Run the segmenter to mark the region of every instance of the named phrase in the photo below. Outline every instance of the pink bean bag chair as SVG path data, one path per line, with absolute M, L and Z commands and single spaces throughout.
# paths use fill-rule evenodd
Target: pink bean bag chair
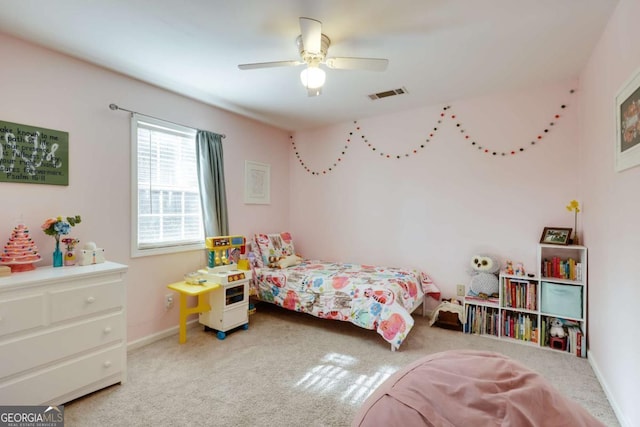
M 540 375 L 509 358 L 500 354 L 481 351 L 462 350 L 441 352 L 424 357 L 397 372 L 389 378 L 366 400 L 353 421 L 353 426 L 400 426 L 404 427 L 423 426 L 564 426 L 569 427 L 592 426 L 605 426 L 581 406 L 565 397 Z

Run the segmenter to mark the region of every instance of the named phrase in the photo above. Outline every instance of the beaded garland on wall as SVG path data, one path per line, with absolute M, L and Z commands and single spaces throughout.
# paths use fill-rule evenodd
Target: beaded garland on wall
M 455 124 L 463 138 L 464 141 L 468 143 L 470 147 L 476 148 L 480 152 L 495 157 L 508 157 L 525 152 L 527 146 L 534 146 L 543 140 L 545 136 L 562 116 L 561 113 L 568 105 L 562 104 L 559 111 L 554 114 L 552 119 L 546 127 L 531 140 L 525 144 L 513 148 L 509 150 L 495 150 L 483 144 L 479 144 L 462 125 L 456 114 L 451 111 L 452 106 L 445 106 L 437 119 L 436 124 L 427 134 L 423 142 L 406 152 L 402 153 L 386 153 L 381 150 L 370 142 L 366 135 L 362 133 L 357 121 L 353 122 L 354 128 L 350 131 L 345 139 L 345 144 L 340 153 L 332 164 L 325 168 L 319 170 L 310 168 L 309 166 L 302 158 L 293 136 L 290 136 L 292 147 L 301 166 L 309 173 L 313 175 L 325 175 L 333 171 L 342 162 L 353 139 L 355 134 L 358 133 L 361 141 L 373 152 L 379 154 L 380 157 L 388 159 L 398 159 L 407 158 L 412 155 L 416 155 L 432 141 L 441 124 L 448 118 Z M 568 92 L 572 95 L 576 91 L 572 89 Z
M 341 154 L 337 157 L 332 166 L 330 166 L 321 170 L 314 170 L 309 167 L 302 159 L 300 155 L 299 151 L 292 136 L 290 136 L 292 147 L 298 160 L 300 164 L 305 170 L 307 172 L 313 175 L 319 175 L 326 174 L 332 171 L 340 164 L 348 149 L 355 131 L 359 131 L 361 127 L 357 126 L 357 121 L 354 121 L 354 129 L 350 131 L 348 135 L 345 139 L 345 143 L 344 147 L 341 152 Z

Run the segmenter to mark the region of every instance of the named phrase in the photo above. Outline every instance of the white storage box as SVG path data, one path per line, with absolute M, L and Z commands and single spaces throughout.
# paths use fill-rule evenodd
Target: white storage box
M 565 318 L 582 319 L 582 286 L 542 282 L 541 285 L 542 290 L 541 295 L 541 304 L 540 309 L 543 314 L 549 314 Z

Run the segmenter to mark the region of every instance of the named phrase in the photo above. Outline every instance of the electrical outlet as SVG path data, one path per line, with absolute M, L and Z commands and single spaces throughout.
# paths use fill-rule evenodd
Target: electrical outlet
M 457 296 L 465 296 L 465 285 L 458 284 L 457 287 Z
M 167 294 L 165 297 L 165 308 L 168 309 L 172 308 L 174 303 L 174 298 L 173 294 Z

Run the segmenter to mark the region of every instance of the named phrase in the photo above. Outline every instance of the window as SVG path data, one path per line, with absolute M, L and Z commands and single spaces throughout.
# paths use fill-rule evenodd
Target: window
M 204 234 L 197 174 L 196 146 L 195 142 L 196 130 L 133 113 L 132 123 L 132 257 L 184 251 L 204 248 Z

